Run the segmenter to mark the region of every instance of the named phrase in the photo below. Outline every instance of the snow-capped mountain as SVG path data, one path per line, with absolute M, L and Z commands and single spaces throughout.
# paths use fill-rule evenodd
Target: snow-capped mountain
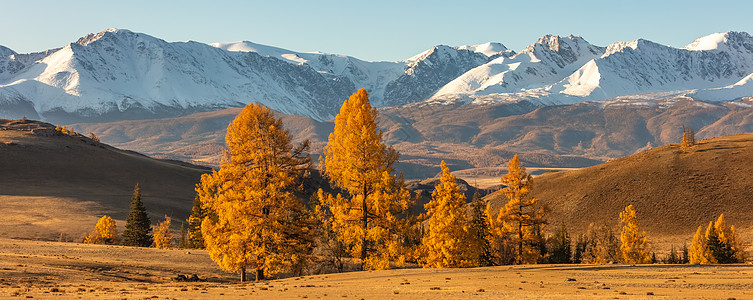
M 745 33 L 729 32 L 724 34 L 713 34 L 699 39 L 682 49 L 673 48 L 642 39 L 625 43 L 615 43 L 607 47 L 606 53 L 601 57 L 589 61 L 569 77 L 556 85 L 553 91 L 569 95 L 597 100 L 630 94 L 659 92 L 677 90 L 691 90 L 722 87 L 738 82 L 744 77 L 753 72 L 753 37 Z
M 407 64 L 400 62 L 368 62 L 350 56 L 322 53 L 303 53 L 244 41 L 231 43 L 211 43 L 212 46 L 230 51 L 241 52 L 253 52 L 263 56 L 276 58 L 297 65 L 307 65 L 314 69 L 321 74 L 331 79 L 349 81 L 356 87 L 367 89 L 370 93 L 371 103 L 381 107 L 387 83 L 397 78 L 407 70 Z
M 533 89 L 540 89 L 553 82 L 557 82 L 568 76 L 586 62 L 600 56 L 604 53 L 604 49 L 590 44 L 579 36 L 570 36 L 563 38 L 558 36 L 546 35 L 522 51 L 510 57 L 501 56 L 487 63 L 466 72 L 438 90 L 434 96 L 438 97 L 450 95 L 482 95 L 512 93 Z
M 439 45 L 406 60 L 397 62 L 368 62 L 350 56 L 322 53 L 302 53 L 245 41 L 230 43 L 214 43 L 210 45 L 230 51 L 254 52 L 267 57 L 274 57 L 293 64 L 308 65 L 329 78 L 349 81 L 359 88 L 366 88 L 370 93 L 370 101 L 376 106 L 391 106 L 405 104 L 426 99 L 440 87 L 472 68 L 489 61 L 490 57 L 504 55 L 510 52 L 504 45 L 497 43 L 454 47 Z
M 753 90 L 753 36 L 739 32 L 716 33 L 700 38 L 683 48 L 675 48 L 644 40 L 614 43 L 605 47 L 592 45 L 580 36 L 544 36 L 518 53 L 499 43 L 456 46 L 436 46 L 405 60 L 393 62 L 372 62 L 345 55 L 299 52 L 247 42 L 205 44 L 196 42 L 168 42 L 145 34 L 119 29 L 109 29 L 96 34 L 90 34 L 61 48 L 23 55 L 0 45 L 0 117 L 17 117 L 21 115 L 61 122 L 95 121 L 173 116 L 258 102 L 284 113 L 301 115 L 323 120 L 333 117 L 344 99 L 358 88 L 367 88 L 374 106 L 397 106 L 424 101 L 481 103 L 529 100 L 538 105 L 583 102 L 636 94 L 670 92 L 704 100 L 725 101 L 750 96 Z
M 99 33 L 88 35 L 60 49 L 17 72 L 0 86 L 0 102 L 21 101 L 31 102 L 37 112 L 48 117 L 67 119 L 84 117 L 96 119 L 105 116 L 135 118 L 153 115 L 178 115 L 186 112 L 242 105 L 252 101 L 260 102 L 282 112 L 306 115 L 321 119 L 332 116 L 331 106 L 356 89 L 352 83 L 328 79 L 307 65 L 293 65 L 274 58 L 264 57 L 254 53 L 227 51 L 197 42 L 170 43 L 147 35 L 124 30 L 110 29 Z
M 389 106 L 417 102 L 427 98 L 444 85 L 471 69 L 487 62 L 490 58 L 486 54 L 469 50 L 440 45 L 418 55 L 405 62 L 409 62 L 408 69 L 401 76 L 387 84 L 384 103 Z

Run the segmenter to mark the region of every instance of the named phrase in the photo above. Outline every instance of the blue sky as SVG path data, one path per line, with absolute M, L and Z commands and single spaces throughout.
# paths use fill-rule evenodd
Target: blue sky
M 732 30 L 753 33 L 753 1 L 666 1 L 660 0 L 604 1 L 443 1 L 394 1 L 390 0 L 372 1 L 353 0 L 347 1 L 222 1 L 158 1 L 74 1 L 45 0 L 17 1 L 1 0 L 0 7 L 3 12 L 0 21 L 0 44 L 22 53 L 63 46 L 90 32 L 97 32 L 110 27 L 123 28 L 145 33 L 170 41 L 228 42 L 246 40 L 303 52 L 316 51 L 351 55 L 368 60 L 403 60 L 438 44 L 456 45 L 475 44 L 491 41 L 501 42 L 513 50 L 520 50 L 545 34 L 580 35 L 593 44 L 605 46 L 613 42 L 643 38 L 672 46 L 681 47 L 704 35 Z

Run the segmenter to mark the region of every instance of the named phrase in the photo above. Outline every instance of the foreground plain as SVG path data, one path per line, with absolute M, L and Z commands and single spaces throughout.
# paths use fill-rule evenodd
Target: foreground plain
M 739 299 L 753 298 L 753 266 L 747 265 L 702 266 L 694 265 L 539 265 L 507 266 L 466 269 L 406 269 L 344 273 L 285 278 L 260 282 L 238 283 L 234 274 L 221 271 L 208 257 L 205 251 L 180 249 L 169 250 L 6 239 L 0 239 L 0 298 L 34 298 L 161 299 L 225 299 L 248 298 L 273 299 L 387 299 L 400 298 L 427 299 L 570 298 L 599 298 L 620 299 L 635 298 L 658 299 L 697 298 L 720 299 L 734 298 Z M 207 282 L 176 282 L 171 279 L 180 274 L 189 275 L 196 274 Z

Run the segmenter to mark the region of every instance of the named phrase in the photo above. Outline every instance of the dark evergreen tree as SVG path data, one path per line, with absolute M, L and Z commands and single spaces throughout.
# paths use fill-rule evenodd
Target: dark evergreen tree
M 581 234 L 578 238 L 575 245 L 575 250 L 573 255 L 572 262 L 578 264 L 582 263 L 584 253 L 589 244 L 589 242 L 588 238 L 585 234 Z
M 724 245 L 719 238 L 718 234 L 714 229 L 712 224 L 710 224 L 706 234 L 707 244 L 709 250 L 712 255 L 718 263 L 728 263 L 726 261 Z
M 550 239 L 549 260 L 552 263 L 572 263 L 572 250 L 571 239 L 568 233 L 564 224 L 562 224 L 559 229 L 555 232 L 554 236 Z
M 180 239 L 178 247 L 181 248 L 189 248 L 189 244 L 187 236 L 187 231 L 185 227 L 184 223 L 181 223 L 180 234 Z
M 686 243 L 683 244 L 682 252 L 682 256 L 680 262 L 680 263 L 684 264 L 688 264 L 689 262 L 689 250 Z
M 489 266 L 493 265 L 493 257 L 492 248 L 490 242 L 490 234 L 487 217 L 485 213 L 486 201 L 483 201 L 477 188 L 471 202 L 472 214 L 470 224 L 472 235 L 477 240 L 478 254 L 477 262 L 478 266 Z
M 665 262 L 665 263 L 672 264 L 677 264 L 681 263 L 681 259 L 680 256 L 678 256 L 676 251 L 674 247 L 674 245 L 672 245 L 671 248 L 671 250 Z
M 126 220 L 126 225 L 123 234 L 123 246 L 149 247 L 153 243 L 151 223 L 141 199 L 141 194 L 139 185 L 137 183 L 134 188 L 133 194 L 131 202 L 130 212 Z
M 198 194 L 197 194 L 193 202 L 192 213 L 188 219 L 188 231 L 189 239 L 188 243 L 191 248 L 204 248 L 204 239 L 202 235 L 201 229 L 201 225 L 203 220 L 207 215 L 207 211 L 203 208 L 200 200 Z

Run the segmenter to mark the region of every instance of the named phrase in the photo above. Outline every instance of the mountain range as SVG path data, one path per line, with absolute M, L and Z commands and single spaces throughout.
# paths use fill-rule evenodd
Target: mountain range
M 262 103 L 282 113 L 300 115 L 323 121 L 333 118 L 344 99 L 358 88 L 367 88 L 374 106 L 391 107 L 422 103 L 474 105 L 526 101 L 536 106 L 579 103 L 636 94 L 661 93 L 665 96 L 683 96 L 706 101 L 730 101 L 753 95 L 753 37 L 743 32 L 718 33 L 699 38 L 683 48 L 675 48 L 642 39 L 603 46 L 592 45 L 580 36 L 544 36 L 518 53 L 500 43 L 454 46 L 437 45 L 413 57 L 398 62 L 368 62 L 351 56 L 321 53 L 304 53 L 247 42 L 205 44 L 196 42 L 169 42 L 144 34 L 122 29 L 108 29 L 95 34 L 89 34 L 63 47 L 35 53 L 21 54 L 0 45 L 0 117 L 17 118 L 23 116 L 61 123 L 90 122 L 171 117 L 238 106 L 251 102 Z

